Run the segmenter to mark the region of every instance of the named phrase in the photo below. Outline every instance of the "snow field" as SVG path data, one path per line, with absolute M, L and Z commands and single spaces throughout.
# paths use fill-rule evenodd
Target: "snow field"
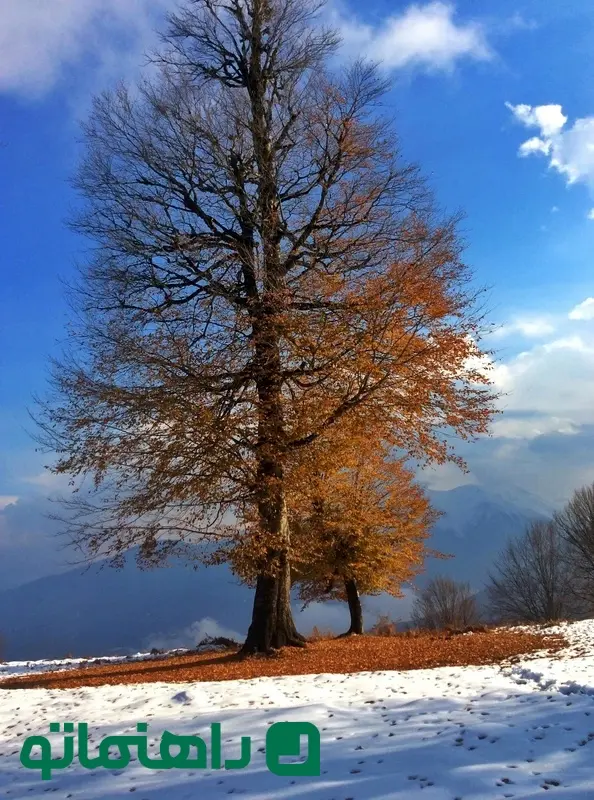
M 226 682 L 175 684 L 161 683 L 62 690 L 0 691 L 0 797 L 96 799 L 175 800 L 241 795 L 246 798 L 311 798 L 315 800 L 415 799 L 432 800 L 491 800 L 497 798 L 543 798 L 548 791 L 557 800 L 585 800 L 594 794 L 594 620 L 559 627 L 571 644 L 557 656 L 522 660 L 508 666 L 448 668 L 419 671 L 297 676 Z M 61 755 L 62 736 L 49 733 L 49 722 L 88 722 L 91 753 L 104 736 L 134 734 L 137 721 L 149 722 L 149 753 L 155 753 L 163 730 L 209 739 L 210 723 L 222 722 L 223 758 L 238 758 L 241 736 L 252 735 L 252 761 L 246 770 L 146 770 L 135 759 L 126 770 L 84 770 L 76 763 L 46 781 L 20 764 L 19 751 L 26 736 L 47 735 L 52 741 L 54 755 Z M 321 777 L 282 778 L 268 772 L 262 751 L 268 724 L 284 720 L 313 722 L 321 729 Z

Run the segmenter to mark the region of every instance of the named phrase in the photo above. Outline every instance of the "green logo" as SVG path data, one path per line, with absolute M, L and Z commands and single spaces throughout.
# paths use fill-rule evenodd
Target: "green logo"
M 270 772 L 280 776 L 321 776 L 321 753 L 320 730 L 310 722 L 278 722 L 269 727 L 266 738 L 266 764 Z M 298 763 L 281 763 L 280 758 L 290 756 L 295 757 L 301 755 L 301 737 L 307 737 L 307 756 L 304 762 Z
M 50 780 L 53 772 L 69 767 L 75 760 L 75 738 L 77 742 L 76 756 L 83 769 L 122 769 L 128 766 L 133 758 L 131 750 L 135 748 L 139 763 L 147 769 L 218 769 L 235 770 L 247 768 L 251 762 L 251 736 L 241 736 L 240 757 L 223 759 L 221 723 L 211 724 L 210 759 L 206 742 L 199 736 L 180 736 L 165 730 L 161 737 L 158 757 L 149 755 L 147 737 L 148 723 L 136 723 L 136 735 L 108 736 L 99 743 L 96 755 L 90 755 L 88 749 L 88 723 L 78 723 L 76 727 L 71 723 L 50 723 L 50 733 L 59 733 L 62 726 L 64 735 L 63 755 L 58 757 L 52 754 L 52 744 L 46 736 L 31 736 L 24 740 L 19 760 L 24 767 L 40 771 L 43 780 Z M 300 777 L 321 776 L 321 750 L 319 729 L 310 722 L 280 722 L 271 725 L 267 732 L 265 750 L 267 767 L 274 775 Z M 280 759 L 301 757 L 302 736 L 306 738 L 307 755 L 304 759 L 294 764 Z M 33 755 L 37 747 L 40 755 Z

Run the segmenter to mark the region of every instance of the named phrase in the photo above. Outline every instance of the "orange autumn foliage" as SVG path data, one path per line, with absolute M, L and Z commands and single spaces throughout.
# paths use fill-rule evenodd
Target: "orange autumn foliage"
M 310 477 L 309 490 L 296 500 L 292 533 L 293 560 L 300 598 L 306 603 L 330 599 L 346 600 L 345 582 L 354 581 L 360 595 L 373 595 L 384 592 L 402 597 L 402 586 L 422 570 L 432 525 L 440 515 L 430 507 L 429 501 L 422 488 L 414 483 L 414 474 L 405 467 L 402 459 L 390 459 L 385 451 L 376 447 L 374 453 L 368 448 L 355 448 L 350 462 L 323 468 Z
M 427 554 L 440 555 L 426 549 L 431 527 L 441 514 L 432 509 L 423 488 L 414 482 L 414 473 L 406 467 L 404 458 L 396 458 L 372 431 L 357 432 L 344 428 L 316 442 L 314 467 L 309 459 L 294 460 L 288 476 L 290 488 L 287 497 L 291 534 L 292 582 L 299 584 L 299 596 L 305 602 L 333 599 L 346 600 L 344 581 L 355 581 L 360 594 L 378 594 L 384 591 L 400 597 L 402 585 L 421 571 Z M 265 551 L 265 543 L 255 524 L 248 533 L 239 537 L 229 552 L 234 571 L 252 584 L 260 570 Z

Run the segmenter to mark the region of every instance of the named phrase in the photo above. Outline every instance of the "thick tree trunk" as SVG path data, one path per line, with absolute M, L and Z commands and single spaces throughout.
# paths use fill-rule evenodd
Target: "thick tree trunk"
M 266 60 L 265 46 L 268 3 L 259 0 L 252 4 L 251 52 L 246 85 L 252 111 L 251 131 L 258 174 L 258 214 L 261 224 L 260 231 L 263 281 L 262 292 L 258 298 L 253 261 L 253 230 L 250 239 L 252 250 L 244 267 L 244 273 L 250 276 L 247 285 L 253 286 L 250 310 L 252 318 L 252 335 L 255 349 L 254 372 L 259 401 L 258 460 L 258 508 L 260 527 L 268 541 L 267 557 L 257 581 L 252 620 L 242 652 L 246 654 L 263 653 L 288 645 L 303 645 L 305 640 L 295 629 L 290 602 L 291 575 L 289 559 L 290 537 L 284 485 L 284 452 L 285 438 L 282 395 L 283 384 L 279 321 L 285 310 L 285 281 L 280 249 L 282 226 L 277 169 L 267 73 L 263 66 Z
M 363 618 L 362 607 L 356 581 L 353 579 L 344 579 L 345 587 L 350 615 L 350 628 L 345 635 L 363 634 Z
M 291 585 L 291 575 L 290 564 L 286 549 L 289 545 L 289 526 L 286 505 L 282 498 L 277 508 L 279 512 L 271 517 L 265 517 L 261 522 L 278 528 L 278 540 L 280 548 L 276 550 L 269 549 L 267 560 L 269 569 L 258 577 L 254 601 L 252 620 L 247 637 L 242 649 L 242 654 L 268 653 L 272 650 L 287 646 L 304 646 L 305 640 L 297 631 L 293 619 L 290 599 Z
M 266 534 L 268 547 L 266 557 L 257 580 L 251 624 L 242 650 L 242 654 L 268 653 L 272 650 L 285 646 L 302 646 L 306 641 L 297 631 L 293 619 L 290 599 L 291 587 L 291 572 L 289 556 L 290 542 L 289 520 L 285 498 L 283 468 L 279 458 L 269 454 L 272 448 L 263 446 L 258 471 L 258 507 L 260 528 Z M 267 403 L 264 408 L 272 406 L 277 414 L 263 414 L 260 423 L 261 440 L 266 443 L 274 440 L 274 436 L 281 437 L 279 403 Z
M 254 602 L 252 620 L 247 637 L 242 649 L 242 654 L 269 653 L 273 650 L 286 646 L 304 646 L 306 640 L 297 631 L 294 623 L 290 601 L 290 567 L 286 557 L 283 553 L 273 555 L 280 561 L 280 568 L 277 575 L 262 575 L 258 578 Z

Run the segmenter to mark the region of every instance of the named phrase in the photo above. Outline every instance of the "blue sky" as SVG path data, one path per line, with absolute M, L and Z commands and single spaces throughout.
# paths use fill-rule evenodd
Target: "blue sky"
M 474 267 L 478 283 L 491 285 L 488 302 L 491 320 L 503 327 L 488 341 L 497 351 L 495 382 L 507 393 L 492 438 L 464 449 L 472 473 L 465 478 L 451 469 L 425 475 L 437 489 L 469 480 L 510 489 L 517 485 L 558 504 L 576 487 L 594 479 L 594 302 L 587 302 L 594 294 L 594 191 L 594 5 L 588 0 L 496 0 L 420 3 L 371 1 L 365 4 L 331 3 L 326 13 L 345 35 L 341 59 L 361 54 L 381 58 L 395 81 L 387 103 L 396 120 L 404 156 L 420 163 L 444 207 L 466 210 L 467 260 Z M 25 431 L 32 395 L 44 391 L 47 359 L 64 333 L 66 314 L 61 278 L 68 278 L 85 245 L 66 229 L 63 221 L 77 201 L 67 182 L 76 164 L 78 122 L 86 115 L 92 95 L 121 77 L 135 79 L 145 51 L 155 44 L 154 28 L 172 0 L 54 0 L 50 3 L 3 0 L 0 34 L 0 236 L 2 243 L 0 438 L 0 551 L 48 540 L 44 558 L 57 558 L 47 536 L 52 526 L 38 515 L 47 493 L 55 487 L 42 469 L 44 460 Z

